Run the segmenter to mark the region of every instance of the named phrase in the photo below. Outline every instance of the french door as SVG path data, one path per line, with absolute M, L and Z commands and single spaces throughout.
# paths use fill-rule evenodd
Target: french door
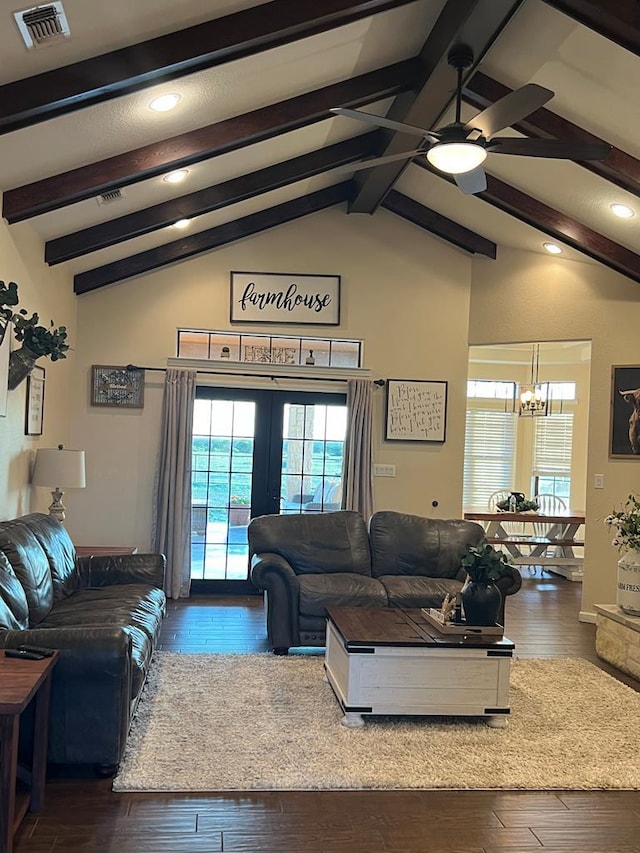
M 346 398 L 344 394 L 336 394 L 199 387 L 196 394 L 192 446 L 191 575 L 193 591 L 245 592 L 254 590 L 248 579 L 248 555 L 247 528 L 250 518 L 263 514 L 321 512 L 340 509 L 342 495 L 342 468 L 346 427 Z

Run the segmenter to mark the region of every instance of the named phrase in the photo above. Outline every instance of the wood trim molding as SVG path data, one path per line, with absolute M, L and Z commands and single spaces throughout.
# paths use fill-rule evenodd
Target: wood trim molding
M 12 131 L 164 82 L 311 36 L 408 3 L 414 0 L 316 0 L 311 4 L 293 0 L 274 0 L 266 3 L 133 45 L 0 86 L 0 134 Z
M 191 257 L 307 215 L 347 201 L 353 192 L 353 186 L 349 180 L 281 204 L 155 248 L 78 274 L 74 278 L 74 292 L 79 295 L 102 287 Z
M 420 73 L 420 62 L 415 59 L 411 59 L 246 113 L 223 121 L 60 174 L 6 191 L 3 197 L 3 215 L 10 224 L 52 211 L 114 189 L 162 174 L 316 122 L 331 117 L 330 108 L 337 106 L 351 107 L 394 95 L 411 88 Z
M 395 190 L 391 190 L 384 199 L 381 206 L 418 226 L 468 252 L 483 255 L 492 259 L 497 258 L 497 248 L 496 244 L 467 228 L 406 196 Z

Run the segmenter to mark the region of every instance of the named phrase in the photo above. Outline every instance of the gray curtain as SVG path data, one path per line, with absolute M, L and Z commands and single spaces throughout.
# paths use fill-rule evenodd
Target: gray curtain
M 373 514 L 372 453 L 372 384 L 367 380 L 349 380 L 347 391 L 347 428 L 343 472 L 343 508 L 360 512 L 366 520 Z
M 169 598 L 184 598 L 190 595 L 190 559 L 189 555 L 191 527 L 191 466 L 193 413 L 196 383 L 196 371 L 168 369 L 166 374 L 163 400 L 159 457 L 155 481 L 154 508 L 152 534 L 154 551 L 165 554 L 167 561 L 167 572 L 165 582 L 165 592 Z

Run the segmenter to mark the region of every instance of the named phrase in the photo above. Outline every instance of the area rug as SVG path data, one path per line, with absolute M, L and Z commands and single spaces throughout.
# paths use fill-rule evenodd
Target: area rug
M 342 713 L 329 684 L 323 681 L 322 656 L 221 655 L 160 652 L 156 660 L 135 717 L 124 759 L 112 786 L 116 791 L 180 791 L 378 789 L 640 789 L 640 695 L 586 661 L 576 659 L 514 660 L 511 679 L 511 715 L 507 729 L 490 729 L 481 718 L 449 717 L 368 717 L 364 728 L 348 729 L 340 724 Z

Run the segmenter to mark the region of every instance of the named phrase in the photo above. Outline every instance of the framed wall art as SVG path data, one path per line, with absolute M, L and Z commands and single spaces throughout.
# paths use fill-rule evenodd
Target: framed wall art
M 614 458 L 640 459 L 640 366 L 621 365 L 612 367 L 609 457 Z
M 340 276 L 284 273 L 268 273 L 232 271 L 230 294 L 230 323 L 255 323 L 312 325 L 340 325 Z
M 385 439 L 390 440 L 438 442 L 445 442 L 447 391 L 447 381 L 387 379 L 386 424 Z
M 91 365 L 91 406 L 107 406 L 123 408 L 143 408 L 144 402 L 144 370 L 138 369 L 131 369 L 125 366 Z
M 39 366 L 35 366 L 27 377 L 26 409 L 25 418 L 25 434 L 33 436 L 38 435 L 42 435 L 43 431 L 44 398 L 45 396 L 45 369 Z

